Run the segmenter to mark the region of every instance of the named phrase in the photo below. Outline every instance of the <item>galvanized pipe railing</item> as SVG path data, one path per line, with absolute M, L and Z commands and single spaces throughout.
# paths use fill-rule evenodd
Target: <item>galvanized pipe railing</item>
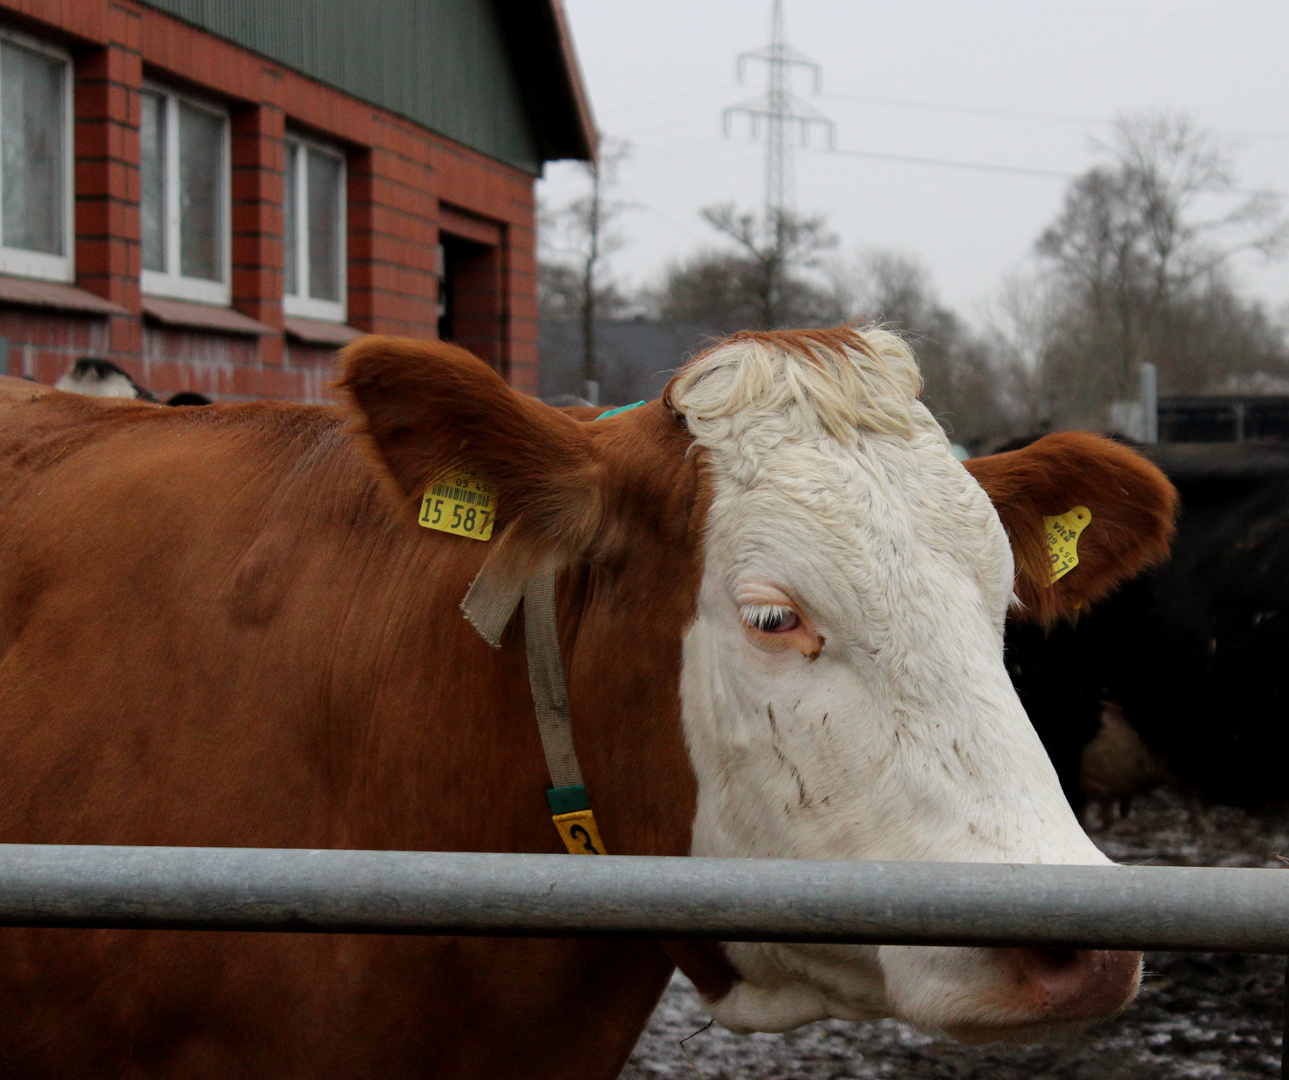
M 1289 954 L 1289 873 L 1257 869 L 724 859 L 279 849 L 0 845 L 0 926 L 89 927 L 305 932 L 688 938 L 884 944 L 1073 947 Z M 1289 1080 L 1289 996 L 1287 992 L 1282 1077 Z
M 1289 873 L 1283 870 L 1202 868 L 677 858 L 334 850 L 0 845 L 0 926 L 98 927 L 423 934 L 633 937 L 931 945 L 1018 945 L 1289 954 Z

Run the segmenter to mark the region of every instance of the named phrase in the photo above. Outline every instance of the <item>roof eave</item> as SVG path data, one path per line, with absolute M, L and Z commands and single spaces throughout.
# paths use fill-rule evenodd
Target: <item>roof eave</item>
M 595 160 L 598 137 L 589 100 L 561 0 L 493 0 L 536 132 L 542 160 Z

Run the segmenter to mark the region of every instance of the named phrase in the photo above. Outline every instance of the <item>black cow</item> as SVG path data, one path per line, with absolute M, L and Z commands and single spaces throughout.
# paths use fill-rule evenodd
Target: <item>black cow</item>
M 212 403 L 211 399 L 203 394 L 191 391 L 181 391 L 168 398 L 165 403 L 168 406 L 204 406 Z
M 1071 624 L 1044 631 L 1012 624 L 1007 633 L 1009 667 L 1022 700 L 1055 763 L 1068 797 L 1080 808 L 1079 764 L 1083 749 L 1099 729 L 1103 702 L 1113 703 L 1182 781 L 1221 801 L 1250 804 L 1289 798 L 1289 543 L 1289 446 L 1247 444 L 1166 444 L 1140 449 L 1166 472 L 1180 491 L 1182 508 L 1171 561 L 1139 578 Z

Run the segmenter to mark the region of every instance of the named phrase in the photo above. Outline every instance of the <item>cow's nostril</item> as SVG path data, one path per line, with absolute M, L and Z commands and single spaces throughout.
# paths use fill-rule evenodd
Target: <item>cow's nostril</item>
M 1012 962 L 1016 964 L 1019 977 L 1029 987 L 1033 1002 L 1048 1019 L 1066 1021 L 1092 1020 L 1113 1015 L 1125 1006 L 1135 994 L 1139 976 L 1140 954 L 1135 952 L 1061 949 L 1023 949 L 1012 952 Z
M 1063 971 L 1079 964 L 1080 960 L 1080 953 L 1073 949 L 1033 949 L 1031 954 L 1038 969 L 1056 972 Z

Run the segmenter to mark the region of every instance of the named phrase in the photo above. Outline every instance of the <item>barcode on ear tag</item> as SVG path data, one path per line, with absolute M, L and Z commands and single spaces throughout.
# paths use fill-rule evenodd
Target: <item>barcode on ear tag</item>
M 1045 530 L 1049 552 L 1051 577 L 1049 583 L 1054 583 L 1078 564 L 1077 541 L 1092 519 L 1091 511 L 1086 506 L 1077 506 L 1062 515 L 1044 517 Z
M 495 515 L 494 497 L 490 485 L 471 474 L 459 474 L 435 483 L 425 492 L 418 521 L 424 527 L 482 541 L 488 541 L 492 534 Z

